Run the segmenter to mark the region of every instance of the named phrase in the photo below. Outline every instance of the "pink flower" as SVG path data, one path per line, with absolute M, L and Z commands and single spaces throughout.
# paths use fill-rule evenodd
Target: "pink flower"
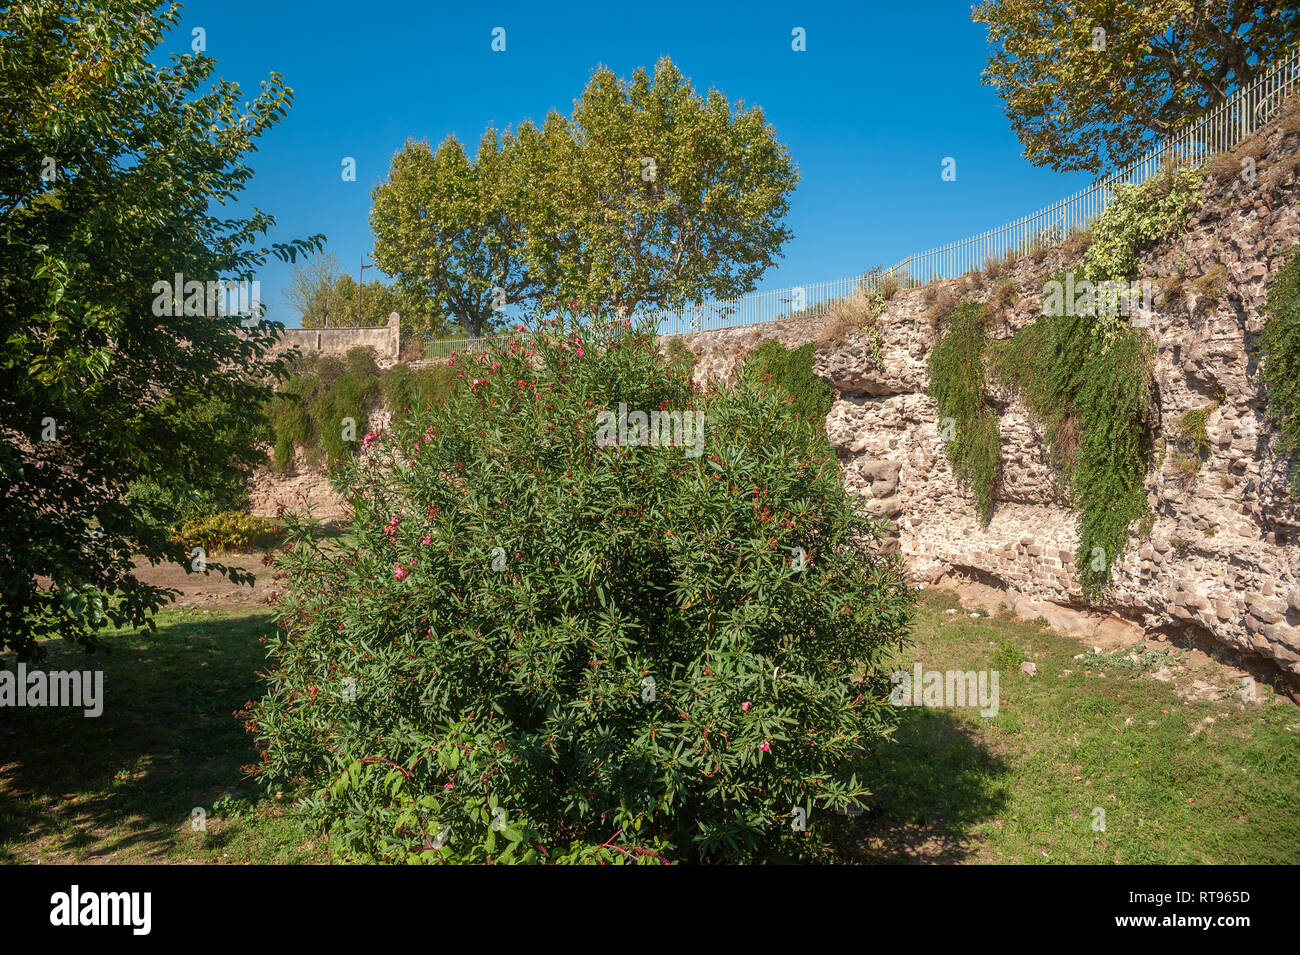
M 495 361 L 491 365 L 491 370 L 495 371 L 500 368 L 500 363 Z
M 426 536 L 422 538 L 422 545 L 429 546 L 431 542 L 431 536 Z
M 400 564 L 394 564 L 394 578 L 399 581 L 403 580 L 407 575 L 408 571 Z
M 526 381 L 521 379 L 517 381 L 518 387 L 526 387 Z
M 372 443 L 379 437 L 374 432 L 367 432 L 363 438 L 363 445 L 365 449 L 368 449 Z
M 581 348 L 577 348 L 575 352 L 577 356 L 581 357 L 585 354 L 584 350 Z
M 746 702 L 742 702 L 741 707 L 742 711 L 747 711 L 750 709 L 751 705 L 749 701 L 744 701 Z
M 452 790 L 455 788 L 453 783 L 447 782 L 449 783 L 444 784 L 444 790 Z
M 769 752 L 771 747 L 769 742 L 765 741 L 759 747 L 762 752 Z
M 525 326 L 523 324 L 519 324 L 515 327 L 517 332 L 522 332 L 525 330 Z

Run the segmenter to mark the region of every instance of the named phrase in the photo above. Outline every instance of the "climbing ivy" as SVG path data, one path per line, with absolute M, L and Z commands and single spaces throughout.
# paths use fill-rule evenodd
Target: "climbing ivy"
M 1000 439 L 999 420 L 987 403 L 984 394 L 984 355 L 989 342 L 987 308 L 976 303 L 962 303 L 947 316 L 946 325 L 928 360 L 929 381 L 928 392 L 938 405 L 941 438 L 948 458 L 957 476 L 972 488 L 981 522 L 987 524 L 992 516 L 993 496 L 1000 464 Z
M 1091 227 L 1092 240 L 1083 257 L 1075 278 L 1095 283 L 1127 281 L 1137 276 L 1140 266 L 1139 253 L 1155 243 L 1170 238 L 1183 228 L 1201 201 L 1200 187 L 1205 175 L 1204 170 L 1169 170 L 1141 184 L 1123 183 L 1116 186 L 1114 197 L 1104 212 Z M 1094 324 L 1097 332 L 1105 339 L 1125 324 L 1118 314 L 1099 315 Z
M 799 417 L 816 433 L 824 436 L 825 420 L 834 402 L 834 389 L 813 372 L 814 344 L 810 342 L 798 348 L 789 349 L 773 338 L 755 349 L 745 368 L 746 375 L 755 375 L 760 380 L 770 375 L 771 382 L 790 395 Z
M 1265 321 L 1257 345 L 1260 356 L 1260 378 L 1267 396 L 1269 413 L 1276 423 L 1280 436 L 1278 451 L 1293 458 L 1291 472 L 1293 490 L 1300 494 L 1300 466 L 1294 458 L 1300 458 L 1300 244 L 1288 251 L 1283 267 L 1272 281 L 1263 310 Z
M 1044 425 L 1047 444 L 1061 470 L 1063 484 L 1073 506 L 1079 510 L 1079 547 L 1075 558 L 1085 598 L 1093 600 L 1109 585 L 1112 567 L 1125 548 L 1133 522 L 1149 523 L 1152 518 L 1143 482 L 1151 460 L 1149 337 L 1134 328 L 1116 327 L 1105 340 L 1094 333 L 1092 316 L 1042 316 L 1010 339 L 994 344 L 989 353 L 989 373 L 1018 390 L 1028 410 Z

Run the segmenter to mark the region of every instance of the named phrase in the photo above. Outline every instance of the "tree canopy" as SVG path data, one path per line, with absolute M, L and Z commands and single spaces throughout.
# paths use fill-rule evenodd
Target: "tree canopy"
M 532 298 L 538 289 L 524 271 L 521 255 L 523 226 L 505 198 L 512 187 L 509 155 L 503 151 L 496 130 L 488 129 L 481 138 L 478 154 L 471 160 L 453 135 L 432 150 L 427 142 L 411 140 L 391 160 L 388 179 L 374 189 L 370 224 L 375 237 L 374 259 L 386 273 L 397 278 L 400 290 L 410 299 L 427 303 L 427 310 L 454 318 L 466 334 L 477 337 L 505 319 L 498 314 L 504 306 Z
M 172 55 L 163 66 L 149 62 L 150 53 L 179 19 L 179 8 L 142 0 L 99 4 L 77 0 L 35 0 L 0 11 L 0 216 L 0 457 L 0 639 L 26 659 L 39 653 L 37 639 L 58 634 L 94 646 L 94 632 L 107 625 L 144 625 L 171 594 L 134 577 L 133 556 L 194 567 L 191 554 L 167 532 L 167 503 L 128 491 L 146 481 L 165 491 L 201 488 L 264 459 L 255 422 L 280 363 L 267 356 L 279 327 L 240 314 L 191 291 L 225 279 L 251 282 L 271 254 L 289 262 L 320 245 L 320 237 L 267 246 L 258 241 L 275 225 L 273 217 L 256 208 L 245 218 L 220 217 L 253 173 L 242 159 L 289 108 L 293 94 L 274 73 L 248 103 L 237 84 L 212 77 L 216 61 L 200 54 Z M 248 415 L 249 427 L 230 428 L 228 416 L 210 414 L 213 403 Z
M 491 325 L 503 305 L 572 300 L 584 308 L 607 306 L 624 314 L 638 307 L 665 307 L 748 292 L 792 235 L 782 222 L 799 173 L 760 110 L 732 103 L 715 89 L 702 96 L 666 57 L 650 76 L 641 68 L 625 81 L 604 67 L 595 71 L 568 118 L 552 110 L 540 127 L 529 121 L 501 136 L 489 128 L 472 160 L 454 137 L 433 150 L 425 143 L 410 141 L 392 160 L 388 180 L 375 189 L 371 219 L 376 261 L 406 289 L 420 291 L 446 309 L 472 335 Z
M 1059 170 L 1096 171 L 1128 163 L 1183 122 L 1216 105 L 1286 51 L 1300 33 L 1300 7 L 1275 0 L 988 0 L 973 9 L 973 19 L 987 27 L 991 53 L 983 81 L 996 89 L 1029 161 Z

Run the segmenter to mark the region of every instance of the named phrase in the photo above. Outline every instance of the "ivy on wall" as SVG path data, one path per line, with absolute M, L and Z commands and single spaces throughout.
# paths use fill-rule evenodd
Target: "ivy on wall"
M 982 305 L 967 302 L 959 305 L 947 315 L 938 341 L 928 359 L 929 382 L 928 393 L 937 402 L 941 437 L 948 458 L 958 478 L 972 489 L 981 521 L 987 525 L 992 516 L 993 496 L 1000 465 L 1000 438 L 999 421 L 984 397 L 984 356 L 989 343 L 987 309 Z
M 1268 402 L 1268 413 L 1275 422 L 1280 435 L 1278 450 L 1283 455 L 1291 457 L 1291 476 L 1293 492 L 1300 494 L 1300 400 L 1300 244 L 1288 251 L 1283 267 L 1271 283 L 1263 312 L 1265 320 L 1257 345 L 1260 356 L 1260 377 Z

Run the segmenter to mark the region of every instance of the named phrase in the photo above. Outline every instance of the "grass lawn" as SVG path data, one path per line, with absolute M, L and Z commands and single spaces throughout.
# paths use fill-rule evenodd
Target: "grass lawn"
M 103 669 L 105 705 L 101 717 L 86 718 L 76 709 L 7 709 L 0 713 L 0 862 L 307 863 L 325 857 L 321 841 L 301 832 L 283 807 L 265 797 L 244 778 L 239 767 L 258 761 L 251 737 L 232 713 L 262 694 L 263 647 L 258 641 L 272 626 L 269 614 L 236 615 L 181 607 L 159 615 L 157 636 L 125 632 L 108 638 L 111 654 L 90 656 L 53 641 L 42 669 Z M 192 830 L 190 812 L 197 806 L 206 809 L 206 833 Z
M 995 717 L 982 717 L 977 709 L 909 708 L 893 741 L 883 747 L 869 777 L 875 796 L 863 852 L 872 861 L 965 861 L 987 863 L 1300 863 L 1300 709 L 1261 684 L 1256 704 L 1227 693 L 1220 702 L 1185 702 L 1171 685 L 1151 678 L 1168 661 L 1155 654 L 1132 663 L 1124 652 L 1096 657 L 1085 644 L 1036 625 L 1002 618 L 972 617 L 950 593 L 924 592 L 915 630 L 916 642 L 898 661 L 901 670 L 920 660 L 926 670 L 1000 670 L 1000 707 Z M 1037 665 L 1035 678 L 1020 673 L 1021 658 Z M 1096 808 L 1104 810 L 1105 832 L 1093 829 Z M 1184 677 L 1213 680 L 1212 665 Z
M 981 717 L 977 709 L 909 708 L 898 732 L 863 769 L 874 792 L 870 811 L 858 820 L 856 854 L 871 862 L 1300 863 L 1300 710 L 1261 686 L 1257 704 L 1227 694 L 1220 702 L 1185 702 L 1171 685 L 1151 678 L 1164 657 L 1073 659 L 1088 647 L 1040 626 L 959 612 L 952 594 L 922 593 L 913 646 L 898 661 L 899 669 L 1000 670 L 1000 703 L 996 717 Z M 7 709 L 0 713 L 0 862 L 308 863 L 328 860 L 324 841 L 299 829 L 282 806 L 245 781 L 239 767 L 256 761 L 255 749 L 234 712 L 261 693 L 262 637 L 272 627 L 269 616 L 185 608 L 160 615 L 158 636 L 115 635 L 107 657 L 90 657 L 54 643 L 44 669 L 103 668 L 106 705 L 96 720 L 69 709 Z M 194 806 L 207 810 L 207 832 L 193 832 L 189 819 Z M 1094 809 L 1105 809 L 1105 832 L 1093 830 Z M 1037 664 L 1036 678 L 1019 673 L 1021 658 Z

